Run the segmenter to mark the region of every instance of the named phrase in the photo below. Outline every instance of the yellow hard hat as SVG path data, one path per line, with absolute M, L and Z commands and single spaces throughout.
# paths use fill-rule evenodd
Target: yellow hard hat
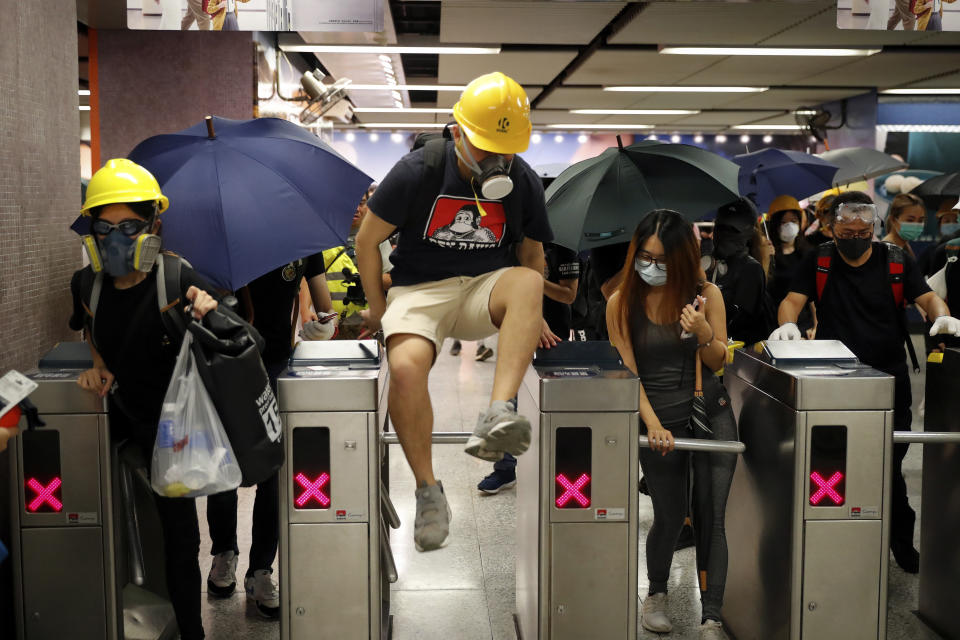
M 529 100 L 523 88 L 515 81 L 501 72 L 494 72 L 479 77 L 470 82 L 453 108 L 453 116 L 460 128 L 474 146 L 482 150 L 499 154 L 511 154 L 523 152 L 528 149 L 531 129 Z
M 90 215 L 90 209 L 109 204 L 154 201 L 158 203 L 158 213 L 165 211 L 169 205 L 169 200 L 162 193 L 156 178 L 146 169 L 128 159 L 120 158 L 110 160 L 92 176 L 86 191 L 86 200 L 82 207 L 82 215 Z
M 797 199 L 789 195 L 780 195 L 773 200 L 768 208 L 768 213 L 772 215 L 782 211 L 803 211 Z

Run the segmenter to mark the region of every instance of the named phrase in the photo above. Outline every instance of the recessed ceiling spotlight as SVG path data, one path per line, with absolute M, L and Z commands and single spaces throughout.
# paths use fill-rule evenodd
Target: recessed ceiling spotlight
M 578 143 L 583 144 L 584 144 L 588 141 L 589 137 L 585 134 L 579 134 L 577 138 Z
M 723 134 L 718 134 L 715 138 L 715 142 L 722 144 L 727 142 L 727 137 Z
M 647 136 L 646 140 L 656 141 L 659 139 L 658 138 L 656 134 L 651 134 Z
M 747 134 L 742 134 L 739 139 L 741 143 L 746 144 L 750 142 L 750 136 Z
M 703 143 L 704 139 L 702 135 L 698 133 L 698 134 L 695 135 L 693 139 L 695 143 L 699 144 Z
M 378 134 L 374 132 L 369 135 L 369 138 L 371 142 L 378 142 L 379 140 L 379 134 Z
M 561 143 L 564 141 L 564 137 L 562 134 L 558 134 L 554 136 L 554 141 L 557 143 Z
M 395 133 L 397 132 L 391 134 L 391 141 L 394 143 L 398 143 L 402 142 L 403 138 L 403 136 L 399 133 Z
M 541 142 L 542 138 L 541 134 L 537 133 L 533 133 L 531 137 L 531 142 L 534 144 L 538 144 Z
M 356 140 L 356 136 L 354 132 L 350 131 L 348 131 L 345 136 L 346 141 L 351 143 L 355 141 Z
M 773 139 L 772 135 L 768 134 L 763 136 L 763 143 L 768 144 L 772 143 Z
M 672 143 L 680 143 L 681 141 L 681 136 L 678 134 L 673 134 L 670 139 Z

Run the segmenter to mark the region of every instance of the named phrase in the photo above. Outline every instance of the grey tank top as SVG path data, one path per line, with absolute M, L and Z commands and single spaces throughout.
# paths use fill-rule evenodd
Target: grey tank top
M 631 337 L 638 374 L 647 396 L 663 427 L 676 427 L 686 424 L 690 417 L 695 387 L 695 375 L 697 340 L 695 336 L 681 339 L 679 323 L 660 325 L 649 322 L 634 322 L 631 328 Z

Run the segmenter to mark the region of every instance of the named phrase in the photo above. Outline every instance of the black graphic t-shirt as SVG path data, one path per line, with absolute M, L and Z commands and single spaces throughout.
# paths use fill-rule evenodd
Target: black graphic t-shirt
M 455 276 L 476 276 L 515 264 L 514 247 L 523 238 L 512 237 L 507 225 L 506 212 L 503 201 L 485 199 L 460 175 L 453 143 L 447 142 L 442 188 L 434 200 L 430 211 L 414 211 L 424 166 L 423 149 L 419 149 L 402 158 L 385 177 L 368 203 L 371 212 L 399 229 L 398 243 L 390 258 L 393 268 L 391 273 L 394 286 L 404 286 L 439 280 Z M 515 157 L 514 162 L 521 169 L 511 174 L 515 182 L 510 198 L 516 198 L 524 236 L 540 242 L 548 242 L 554 238 L 547 219 L 543 190 L 539 177 L 521 158 Z
M 568 248 L 550 243 L 545 246 L 545 272 L 544 276 L 547 281 L 557 284 L 561 281 L 578 280 L 580 276 L 580 262 L 577 254 Z M 572 314 L 571 305 L 556 301 L 544 296 L 543 301 L 543 316 L 551 330 L 565 340 L 568 339 L 572 323 Z

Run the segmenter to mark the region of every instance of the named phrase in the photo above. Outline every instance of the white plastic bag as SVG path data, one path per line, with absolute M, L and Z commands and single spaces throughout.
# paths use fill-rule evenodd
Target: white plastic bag
M 194 337 L 187 331 L 165 396 L 152 458 L 151 477 L 152 487 L 157 494 L 167 497 L 194 497 L 210 495 L 237 488 L 241 482 L 242 475 L 218 414 L 198 374 L 191 346 Z

